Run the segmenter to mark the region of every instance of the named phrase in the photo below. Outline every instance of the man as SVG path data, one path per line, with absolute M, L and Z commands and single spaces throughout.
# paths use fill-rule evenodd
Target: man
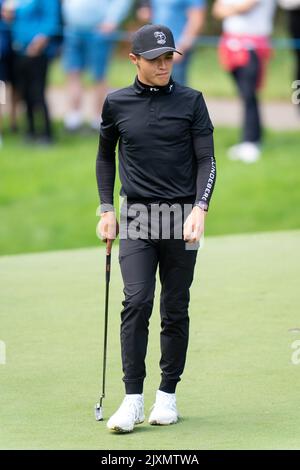
M 241 142 L 228 149 L 228 157 L 232 160 L 239 160 L 247 164 L 255 163 L 260 158 L 263 139 L 259 95 L 259 91 L 264 83 L 268 62 L 271 57 L 271 49 L 270 36 L 272 32 L 274 15 L 276 7 L 276 0 L 216 0 L 213 6 L 213 15 L 218 19 L 222 20 L 223 32 L 219 47 L 219 56 L 222 67 L 231 74 L 242 102 L 243 112 L 243 118 Z
M 2 18 L 1 10 L 5 0 L 0 0 L 0 87 L 0 91 L 3 86 L 9 86 L 10 98 L 10 127 L 12 132 L 17 132 L 17 95 L 15 87 L 15 82 L 13 70 L 13 58 L 12 41 L 10 27 Z M 0 149 L 2 145 L 2 105 L 0 108 Z
M 279 0 L 278 3 L 282 9 L 286 10 L 288 17 L 288 26 L 290 34 L 293 39 L 293 48 L 294 56 L 296 61 L 295 68 L 295 80 L 300 82 L 300 21 L 300 0 Z M 300 113 L 300 100 L 297 107 Z
M 83 124 L 82 105 L 83 88 L 82 79 L 83 72 L 87 69 L 91 72 L 94 84 L 93 114 L 90 125 L 92 129 L 99 131 L 99 109 L 101 109 L 107 92 L 106 73 L 116 40 L 116 31 L 122 21 L 127 16 L 133 0 L 63 0 L 64 38 L 64 48 L 63 57 L 64 67 L 67 74 L 70 108 L 64 122 L 66 129 L 73 132 L 79 130 Z
M 190 63 L 194 46 L 203 29 L 206 11 L 206 0 L 140 0 L 137 13 L 140 20 L 148 22 L 151 19 L 153 23 L 160 24 L 164 24 L 172 30 L 174 36 L 177 49 L 183 53 L 183 55 L 177 54 L 174 58 L 173 79 L 183 85 L 186 85 L 188 68 Z
M 134 425 L 144 421 L 143 384 L 146 375 L 145 364 L 148 334 L 148 326 L 153 304 L 156 271 L 158 266 L 161 284 L 161 381 L 154 406 L 149 419 L 150 424 L 172 424 L 178 421 L 175 392 L 176 386 L 184 369 L 188 340 L 189 319 L 188 314 L 189 294 L 200 237 L 204 230 L 204 221 L 215 183 L 216 173 L 213 145 L 213 129 L 202 94 L 194 90 L 177 84 L 171 77 L 174 53 L 178 53 L 172 33 L 167 27 L 160 25 L 145 25 L 134 34 L 130 59 L 137 68 L 137 76 L 133 85 L 108 95 L 104 104 L 96 169 L 101 206 L 101 219 L 97 228 L 101 238 L 111 244 L 118 232 L 118 225 L 113 207 L 113 196 L 115 173 L 115 147 L 119 140 L 119 168 L 122 187 L 120 194 L 126 197 L 126 203 L 122 205 L 121 214 L 119 259 L 124 285 L 125 298 L 121 315 L 121 339 L 122 359 L 126 397 L 118 410 L 107 422 L 108 429 L 123 432 L 133 431 Z M 174 211 L 173 220 L 158 210 L 163 207 Z M 136 229 L 136 212 L 140 229 Z
M 31 142 L 38 142 L 44 145 L 53 144 L 53 134 L 46 97 L 46 87 L 49 62 L 55 52 L 53 39 L 59 32 L 60 7 L 59 0 L 23 0 L 17 2 L 11 1 L 2 3 L 2 18 L 11 24 L 12 46 L 14 53 L 14 76 L 16 83 L 16 90 L 25 103 L 28 123 L 28 131 L 27 136 Z M 38 131 L 38 125 L 41 121 L 40 131 Z

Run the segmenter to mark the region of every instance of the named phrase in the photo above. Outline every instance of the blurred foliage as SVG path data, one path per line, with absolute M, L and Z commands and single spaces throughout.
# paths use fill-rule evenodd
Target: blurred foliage
M 0 254 L 48 250 L 96 245 L 97 241 L 95 231 L 98 198 L 95 177 L 95 160 L 98 136 L 64 135 L 61 124 L 57 124 L 58 143 L 54 148 L 46 149 L 24 145 L 22 138 L 14 135 L 5 135 L 1 156 L 0 217 Z M 258 164 L 250 167 L 228 161 L 225 157 L 225 149 L 237 140 L 237 130 L 227 129 L 216 129 L 215 135 L 219 173 L 218 181 L 207 228 L 207 234 L 216 234 L 299 228 L 300 224 L 294 207 L 299 207 L 300 201 L 298 174 L 300 170 L 298 155 L 299 133 L 267 133 L 263 158 Z M 199 48 L 194 54 L 189 74 L 190 85 L 203 91 L 205 96 L 224 97 L 236 97 L 236 91 L 229 76 L 220 69 L 215 48 Z M 262 95 L 264 99 L 290 99 L 293 64 L 292 52 L 278 49 L 271 60 L 266 86 Z M 127 59 L 128 44 L 122 45 L 122 56 L 117 51 L 110 65 L 108 78 L 110 86 L 114 88 L 126 86 L 133 80 L 135 69 Z M 65 77 L 58 59 L 51 68 L 50 85 L 61 86 L 65 85 Z M 284 35 L 285 20 L 283 12 L 278 12 L 276 22 L 276 35 Z M 209 15 L 205 34 L 217 34 L 219 26 Z M 125 27 L 135 29 L 136 21 L 132 15 Z M 88 87 L 92 83 L 86 74 L 85 83 Z M 116 200 L 119 187 L 119 182 L 116 187 Z
M 22 137 L 5 136 L 4 145 L 1 151 L 0 224 L 0 255 L 6 254 L 92 246 L 97 244 L 95 229 L 97 221 L 96 212 L 98 201 L 95 173 L 95 162 L 98 140 L 97 136 L 67 135 L 63 132 L 62 125 L 56 127 L 57 145 L 48 149 L 29 146 L 25 146 Z M 295 132 L 274 133 L 267 132 L 262 160 L 256 164 L 249 166 L 239 162 L 231 162 L 226 157 L 226 149 L 238 140 L 237 131 L 232 129 L 221 129 L 217 128 L 215 132 L 216 154 L 218 169 L 218 177 L 215 191 L 207 221 L 206 235 L 214 235 L 234 233 L 268 231 L 300 228 L 300 221 L 296 208 L 300 206 L 299 177 L 300 170 L 299 149 L 299 134 Z M 119 179 L 115 191 L 115 201 L 118 201 Z
M 215 20 L 211 15 L 211 11 L 214 0 L 207 0 L 207 14 L 205 28 L 202 34 L 213 35 L 219 35 L 221 31 L 221 26 L 220 21 Z M 274 24 L 274 35 L 287 35 L 286 26 L 286 12 L 279 8 L 277 8 Z M 135 29 L 136 26 L 138 26 L 138 22 L 136 18 L 136 9 L 140 1 L 136 0 L 133 5 L 131 12 L 125 23 L 126 29 L 129 25 L 129 29 Z
M 236 97 L 236 90 L 229 75 L 221 69 L 218 61 L 217 52 L 214 47 L 199 47 L 193 56 L 191 66 L 189 72 L 189 83 L 192 87 L 202 90 L 206 96 L 223 97 Z M 291 88 L 291 83 L 293 75 L 293 54 L 288 50 L 276 50 L 269 65 L 265 86 L 262 92 L 262 97 L 267 100 L 274 99 L 281 99 L 290 100 Z M 116 53 L 113 58 L 110 65 L 108 75 L 108 83 L 111 88 L 118 88 L 128 86 L 133 80 L 136 72 L 135 68 L 130 62 L 125 54 L 121 56 Z M 56 61 L 51 69 L 50 76 L 50 84 L 57 86 L 63 86 L 65 83 L 65 75 L 62 69 L 60 61 Z M 86 73 L 85 78 L 86 87 L 91 84 L 90 76 Z

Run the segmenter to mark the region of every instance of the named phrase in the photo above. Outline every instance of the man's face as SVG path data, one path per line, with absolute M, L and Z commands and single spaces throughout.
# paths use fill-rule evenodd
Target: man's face
M 160 86 L 164 86 L 168 84 L 172 72 L 173 60 L 173 52 L 168 52 L 152 60 L 148 60 L 140 56 L 137 56 L 133 54 L 130 54 L 130 58 L 133 63 L 137 66 L 138 70 L 138 77 L 141 82 L 148 85 Z

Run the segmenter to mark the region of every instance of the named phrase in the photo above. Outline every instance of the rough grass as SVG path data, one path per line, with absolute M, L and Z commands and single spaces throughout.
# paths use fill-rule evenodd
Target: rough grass
M 90 246 L 94 246 L 97 242 L 95 231 L 97 221 L 96 214 L 98 203 L 95 174 L 95 163 L 98 141 L 98 136 L 68 136 L 63 133 L 61 126 L 57 126 L 57 144 L 51 149 L 43 149 L 25 145 L 21 137 L 6 136 L 1 154 L 0 165 L 1 182 L 0 187 L 0 254 L 8 254 Z M 299 142 L 299 134 L 295 132 L 267 133 L 262 160 L 254 165 L 245 165 L 239 162 L 231 162 L 226 157 L 226 148 L 235 142 L 238 136 L 235 130 L 217 128 L 215 132 L 216 152 L 218 174 L 216 187 L 207 221 L 206 235 L 280 230 L 300 228 L 299 208 L 300 204 L 299 182 L 300 178 Z M 118 202 L 119 180 L 116 184 L 115 198 Z
M 211 47 L 199 47 L 194 54 L 189 72 L 189 85 L 204 92 L 206 96 L 219 97 L 227 98 L 236 96 L 236 90 L 229 75 L 221 69 L 218 60 L 216 49 Z M 288 50 L 276 50 L 269 65 L 264 89 L 262 93 L 263 100 L 291 100 L 292 89 L 291 85 L 294 79 L 294 62 L 293 53 Z M 126 54 L 122 56 L 118 55 L 114 55 L 109 68 L 108 77 L 108 84 L 113 88 L 118 88 L 127 86 L 134 79 L 135 73 L 135 69 L 126 56 Z M 65 83 L 65 76 L 59 59 L 51 69 L 50 84 L 57 86 L 63 86 Z M 91 82 L 89 74 L 86 74 L 85 82 L 88 86 Z

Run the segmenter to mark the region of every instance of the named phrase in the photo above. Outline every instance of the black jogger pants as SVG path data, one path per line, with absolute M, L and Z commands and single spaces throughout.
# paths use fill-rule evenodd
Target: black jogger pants
M 160 363 L 161 375 L 161 381 L 159 389 L 168 393 L 174 393 L 185 365 L 189 334 L 189 322 L 188 309 L 190 297 L 189 291 L 193 278 L 194 268 L 199 244 L 188 246 L 183 239 L 174 238 L 174 225 L 179 223 L 181 231 L 186 218 L 183 214 L 182 219 L 176 221 L 171 217 L 170 222 L 171 236 L 167 239 L 162 238 L 162 222 L 160 218 L 158 237 L 151 235 L 149 223 L 144 238 L 130 238 L 126 229 L 127 238 L 122 236 L 122 224 L 125 220 L 129 224 L 134 220 L 122 208 L 121 212 L 119 260 L 123 279 L 125 299 L 122 303 L 124 308 L 121 313 L 121 345 L 122 361 L 126 394 L 142 393 L 144 379 L 146 375 L 145 360 L 147 350 L 149 321 L 152 311 L 154 297 L 156 272 L 158 267 L 161 286 L 160 303 L 161 327 L 160 339 L 161 355 Z M 150 203 L 145 212 L 149 214 Z
M 237 86 L 243 103 L 244 113 L 241 142 L 249 142 L 260 143 L 262 138 L 262 130 L 258 96 L 256 86 L 260 71 L 259 59 L 255 51 L 250 51 L 250 59 L 248 64 L 243 67 L 239 67 L 232 72 L 232 74 Z

